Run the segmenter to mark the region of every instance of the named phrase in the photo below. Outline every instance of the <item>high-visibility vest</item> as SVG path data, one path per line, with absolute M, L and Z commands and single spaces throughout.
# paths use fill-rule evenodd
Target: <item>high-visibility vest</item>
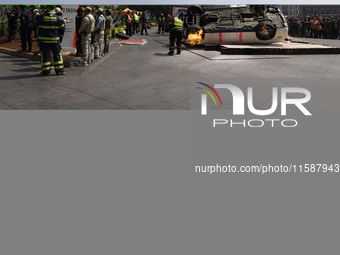
M 314 21 L 312 27 L 313 29 L 317 29 L 317 21 Z
M 171 32 L 173 30 L 183 31 L 183 21 L 182 21 L 178 18 L 176 16 L 170 24 L 171 28 Z
M 131 16 L 127 14 L 127 23 L 131 23 L 132 21 Z
M 140 21 L 139 20 L 139 16 L 137 14 L 133 14 L 133 20 L 136 22 Z

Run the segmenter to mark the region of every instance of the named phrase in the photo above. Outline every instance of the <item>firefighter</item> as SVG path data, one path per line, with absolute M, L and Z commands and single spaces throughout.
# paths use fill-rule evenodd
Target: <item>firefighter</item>
M 108 53 L 109 51 L 109 43 L 110 35 L 111 29 L 110 31 L 113 21 L 113 20 L 111 16 L 112 12 L 111 9 L 106 9 L 106 17 L 105 26 L 104 41 L 105 45 L 104 49 L 104 53 Z
M 170 33 L 170 35 L 169 40 L 170 38 L 169 50 L 168 55 L 173 56 L 174 54 L 175 47 L 174 45 L 176 39 L 177 53 L 178 54 L 182 53 L 181 52 L 181 46 L 183 27 L 183 21 L 181 21 L 178 17 L 174 17 L 169 23 Z
M 64 20 L 57 16 L 50 13 L 55 9 L 55 5 L 51 5 L 47 7 L 47 11 L 43 14 L 35 13 L 35 19 L 39 28 L 38 35 L 38 39 L 41 53 L 41 57 L 42 71 L 39 75 L 45 76 L 49 75 L 51 69 L 50 50 L 52 51 L 54 60 L 54 68 L 57 75 L 65 75 L 62 55 L 61 44 L 64 35 L 65 29 L 65 25 Z
M 78 33 L 81 34 L 82 48 L 83 57 L 81 62 L 76 65 L 81 66 L 87 66 L 89 62 L 90 64 L 91 62 L 91 52 L 90 47 L 91 37 L 91 33 L 93 32 L 95 24 L 95 20 L 91 13 L 92 12 L 92 8 L 88 7 L 86 7 L 85 11 L 85 15 L 82 21 L 82 23 Z
M 33 25 L 34 38 L 37 38 L 37 23 L 35 19 L 34 18 Z M 39 11 L 37 6 L 33 5 L 32 7 L 31 5 L 31 10 L 32 14 L 34 13 L 38 13 Z
M 164 34 L 164 30 L 165 18 L 163 14 L 164 13 L 161 13 L 159 18 L 158 29 L 158 33 L 159 35 L 162 31 L 162 34 Z
M 33 18 L 32 13 L 28 8 L 27 10 L 25 5 L 21 5 L 20 8 L 22 11 L 20 17 L 20 24 L 21 24 L 20 28 L 22 47 L 21 45 L 22 49 L 21 48 L 20 52 L 26 52 L 27 45 L 28 43 L 28 51 L 31 52 L 32 50 L 32 38 Z

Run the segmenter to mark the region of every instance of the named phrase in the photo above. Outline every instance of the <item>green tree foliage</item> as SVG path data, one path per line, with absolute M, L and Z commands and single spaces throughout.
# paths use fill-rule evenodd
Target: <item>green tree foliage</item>
M 2 16 L 4 17 L 0 17 L 0 36 L 7 36 L 8 34 L 8 20 L 7 16 Z

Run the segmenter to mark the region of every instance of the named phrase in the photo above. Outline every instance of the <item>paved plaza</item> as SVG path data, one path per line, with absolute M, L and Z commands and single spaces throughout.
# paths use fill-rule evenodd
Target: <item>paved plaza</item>
M 340 74 L 340 55 L 238 55 L 222 55 L 217 51 L 206 51 L 202 48 L 190 48 L 183 50 L 181 55 L 167 56 L 168 49 L 169 35 L 157 35 L 155 28 L 149 31 L 149 35 L 135 35 L 131 39 L 146 39 L 147 43 L 142 46 L 138 45 L 127 45 L 111 44 L 109 53 L 103 58 L 95 61 L 87 67 L 78 67 L 66 68 L 67 76 L 56 76 L 52 70 L 52 75 L 45 77 L 40 77 L 41 66 L 39 62 L 0 53 L 0 109 L 32 110 L 37 109 L 42 110 L 61 109 L 76 110 L 80 109 L 97 110 L 141 109 L 146 110 L 190 110 L 190 95 L 190 87 L 197 82 L 203 82 L 211 85 L 223 83 L 236 85 L 242 89 L 253 87 L 258 107 L 269 108 L 271 103 L 271 87 L 281 87 L 285 86 L 306 88 L 312 92 L 312 98 L 308 106 L 319 109 L 340 109 L 340 86 L 339 82 Z M 322 44 L 340 47 L 340 40 L 306 39 Z

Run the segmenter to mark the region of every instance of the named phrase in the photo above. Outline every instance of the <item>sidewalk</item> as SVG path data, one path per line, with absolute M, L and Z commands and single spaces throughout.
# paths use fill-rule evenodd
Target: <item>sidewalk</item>
M 184 49 L 180 55 L 171 56 L 167 55 L 168 50 L 169 34 L 157 35 L 157 29 L 148 29 L 149 35 L 134 35 L 130 39 L 138 40 L 147 39 L 147 43 L 143 45 L 127 45 L 111 44 L 109 53 L 85 67 L 66 68 L 67 76 L 57 76 L 53 73 L 49 76 L 43 77 L 39 76 L 42 67 L 38 61 L 6 55 L 0 53 L 0 67 L 2 71 L 0 75 L 0 109 L 37 109 L 41 110 L 54 109 L 58 110 L 63 109 L 69 110 L 84 109 L 90 110 L 103 109 L 115 110 L 122 109 L 129 110 L 133 109 L 144 110 L 182 110 L 195 109 L 196 105 L 191 105 L 192 101 L 201 102 L 195 98 L 200 96 L 200 92 L 197 88 L 190 96 L 190 87 L 197 87 L 197 82 L 202 82 L 210 85 L 219 84 L 233 84 L 244 90 L 253 86 L 259 109 L 267 109 L 271 107 L 271 87 L 302 87 L 310 90 L 312 94 L 312 100 L 307 104 L 318 109 L 340 109 L 340 88 L 339 83 L 340 55 L 296 55 L 292 56 L 254 55 L 222 55 L 217 51 L 206 51 L 201 47 Z M 340 46 L 340 40 L 319 41 L 329 45 Z M 232 107 L 232 102 L 226 98 L 225 107 Z
M 34 53 L 28 52 L 20 52 L 17 50 L 16 50 L 5 48 L 0 47 L 0 53 L 6 54 L 17 57 L 22 58 L 24 58 L 35 61 L 41 61 L 40 53 L 39 55 Z M 64 67 L 69 68 L 73 67 L 81 58 L 79 57 L 74 57 L 74 59 L 64 59 Z M 116 44 L 116 42 L 120 39 L 115 38 L 111 40 L 110 41 L 110 46 Z M 62 53 L 67 55 L 74 52 L 64 52 Z

